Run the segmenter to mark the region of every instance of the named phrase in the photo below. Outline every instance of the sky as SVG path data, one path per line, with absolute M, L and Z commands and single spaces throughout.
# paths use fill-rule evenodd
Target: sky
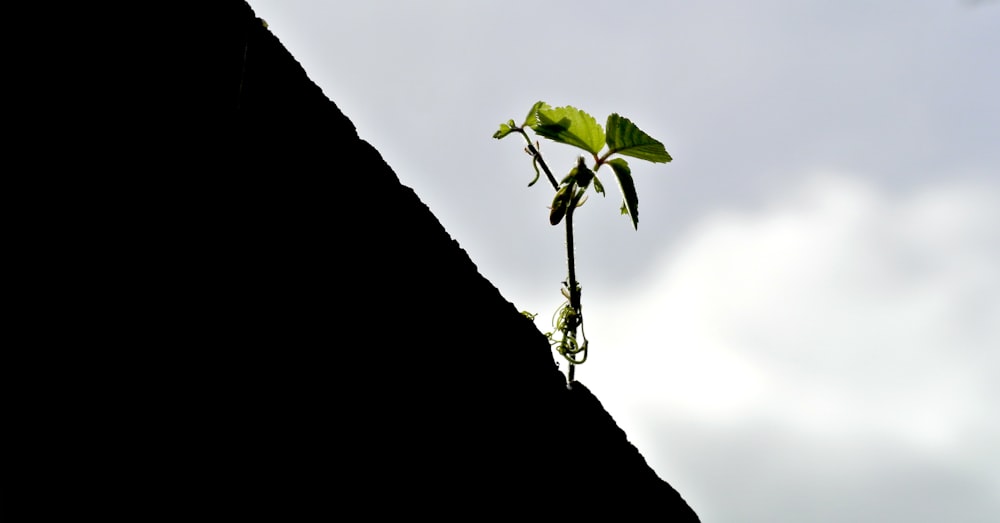
M 566 277 L 564 229 L 548 225 L 549 185 L 526 186 L 535 173 L 518 137 L 492 139 L 501 122 L 521 120 L 536 101 L 582 109 L 601 121 L 617 111 L 664 144 L 675 160 L 665 165 L 629 160 L 639 196 L 639 230 L 617 211 L 622 201 L 606 168 L 597 172 L 609 187 L 607 198 L 595 194 L 575 215 L 576 256 L 591 355 L 576 375 L 595 393 L 658 474 L 679 490 L 706 523 L 936 522 L 981 523 L 1000 521 L 1000 87 L 1000 2 L 958 0 L 791 0 L 629 1 L 392 1 L 248 0 L 254 10 L 409 187 L 413 188 L 492 283 L 520 310 L 533 311 L 543 333 L 561 300 L 560 283 Z M 543 139 L 540 150 L 558 177 L 575 165 L 576 149 Z

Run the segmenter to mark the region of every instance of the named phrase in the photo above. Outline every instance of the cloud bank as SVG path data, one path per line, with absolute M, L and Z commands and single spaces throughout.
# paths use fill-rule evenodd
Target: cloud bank
M 757 513 L 761 521 L 886 521 L 888 516 L 931 522 L 969 507 L 976 508 L 955 521 L 986 521 L 986 514 L 1000 514 L 1000 459 L 995 442 L 1000 440 L 998 369 L 1000 362 L 1000 246 L 1000 193 L 993 187 L 940 183 L 901 195 L 884 192 L 855 175 L 815 175 L 757 210 L 711 212 L 663 255 L 654 272 L 638 279 L 650 285 L 615 296 L 586 296 L 587 330 L 594 352 L 578 375 L 598 394 L 662 476 L 702 498 L 691 501 L 707 521 L 752 521 L 746 516 Z M 727 456 L 728 463 L 714 463 L 710 456 Z M 864 504 L 844 498 L 865 496 Z

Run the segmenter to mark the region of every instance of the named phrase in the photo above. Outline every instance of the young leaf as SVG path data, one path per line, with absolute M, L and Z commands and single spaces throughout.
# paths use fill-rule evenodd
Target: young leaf
M 593 180 L 595 191 L 603 196 L 606 196 L 604 188 L 598 177 L 595 175 L 593 179 Z
M 605 140 L 605 134 L 599 123 L 590 115 L 580 110 L 570 106 L 553 108 L 543 102 L 538 102 L 533 108 L 535 121 L 525 125 L 531 127 L 537 134 L 557 142 L 575 146 L 591 153 L 596 154 L 603 148 Z
M 666 163 L 672 160 L 662 143 L 654 139 L 641 130 L 634 124 L 626 118 L 614 113 L 609 116 L 607 122 L 607 144 L 612 152 L 616 152 L 625 155 L 657 163 Z
M 624 199 L 622 210 L 627 212 L 631 218 L 635 229 L 637 229 L 638 219 L 638 199 L 633 180 L 630 173 L 630 169 L 626 161 L 620 158 L 615 158 L 607 162 L 612 168 L 618 180 Z
M 578 159 L 578 163 L 577 167 L 573 169 L 576 173 L 575 180 L 578 185 L 583 188 L 587 188 L 594 178 L 594 172 L 587 167 L 584 159 L 581 155 Z
M 579 170 L 578 167 L 573 167 L 569 173 L 560 181 L 560 186 L 564 186 L 573 183 L 575 183 L 577 175 Z
M 497 139 L 502 139 L 513 131 L 514 124 L 513 120 L 510 120 L 506 123 L 501 123 L 498 131 L 492 136 Z
M 561 222 L 567 211 L 571 199 L 574 195 L 573 191 L 576 184 L 571 183 L 562 187 L 556 194 L 553 201 L 550 213 L 550 223 L 554 226 Z

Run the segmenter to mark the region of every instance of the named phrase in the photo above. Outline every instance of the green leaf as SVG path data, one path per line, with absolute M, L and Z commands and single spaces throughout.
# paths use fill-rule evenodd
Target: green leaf
M 607 144 L 612 152 L 616 152 L 625 155 L 657 163 L 666 163 L 672 160 L 662 143 L 654 139 L 641 130 L 627 118 L 614 113 L 609 116 L 607 122 Z
M 638 199 L 634 183 L 630 173 L 630 169 L 626 161 L 620 158 L 615 158 L 607 162 L 612 168 L 617 178 L 624 198 L 623 209 L 631 218 L 635 229 L 637 229 L 638 219 Z
M 513 120 L 510 120 L 506 123 L 501 123 L 498 131 L 493 134 L 493 137 L 497 139 L 501 139 L 505 137 L 514 131 Z
M 575 180 L 578 185 L 583 188 L 587 188 L 594 178 L 594 172 L 587 166 L 583 157 L 579 155 L 577 167 L 573 169 L 576 173 Z
M 604 196 L 606 196 L 604 188 L 598 177 L 595 175 L 593 179 L 594 187 L 596 192 Z
M 559 184 L 562 186 L 570 184 L 575 182 L 578 171 L 578 167 L 574 167 L 564 178 L 560 180 Z
M 527 127 L 534 128 L 534 127 L 538 120 L 536 114 L 539 109 L 548 105 L 544 102 L 540 101 L 535 103 L 529 111 L 526 117 L 524 122 L 521 127 L 523 128 Z
M 527 123 L 537 134 L 554 141 L 578 147 L 595 155 L 603 148 L 605 140 L 605 134 L 599 123 L 590 115 L 580 110 L 570 106 L 553 108 L 543 102 L 537 102 L 533 108 L 535 119 L 533 123 Z
M 554 226 L 561 222 L 566 213 L 572 197 L 574 196 L 573 189 L 575 185 L 571 183 L 562 187 L 556 194 L 553 201 L 550 213 L 550 223 Z

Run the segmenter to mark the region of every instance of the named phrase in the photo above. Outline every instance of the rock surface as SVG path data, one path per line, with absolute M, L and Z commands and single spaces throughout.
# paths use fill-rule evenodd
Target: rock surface
M 137 390 L 158 390 L 137 400 L 136 482 L 150 481 L 148 508 L 205 517 L 281 519 L 399 516 L 471 521 L 503 517 L 560 516 L 697 522 L 697 516 L 674 489 L 655 474 L 599 402 L 581 382 L 568 390 L 545 337 L 488 281 L 412 190 L 402 184 L 378 154 L 244 2 L 228 0 L 211 3 L 192 25 L 181 24 L 175 37 L 197 43 L 202 67 L 186 67 L 184 58 L 164 66 L 163 75 L 184 86 L 204 110 L 188 123 L 189 131 L 165 131 L 150 163 L 170 172 L 161 176 L 147 174 L 128 197 L 132 211 L 108 220 L 114 227 L 93 245 L 116 244 L 127 260 L 101 259 L 100 289 L 119 305 L 107 312 L 122 338 L 139 333 L 143 363 L 130 368 Z

